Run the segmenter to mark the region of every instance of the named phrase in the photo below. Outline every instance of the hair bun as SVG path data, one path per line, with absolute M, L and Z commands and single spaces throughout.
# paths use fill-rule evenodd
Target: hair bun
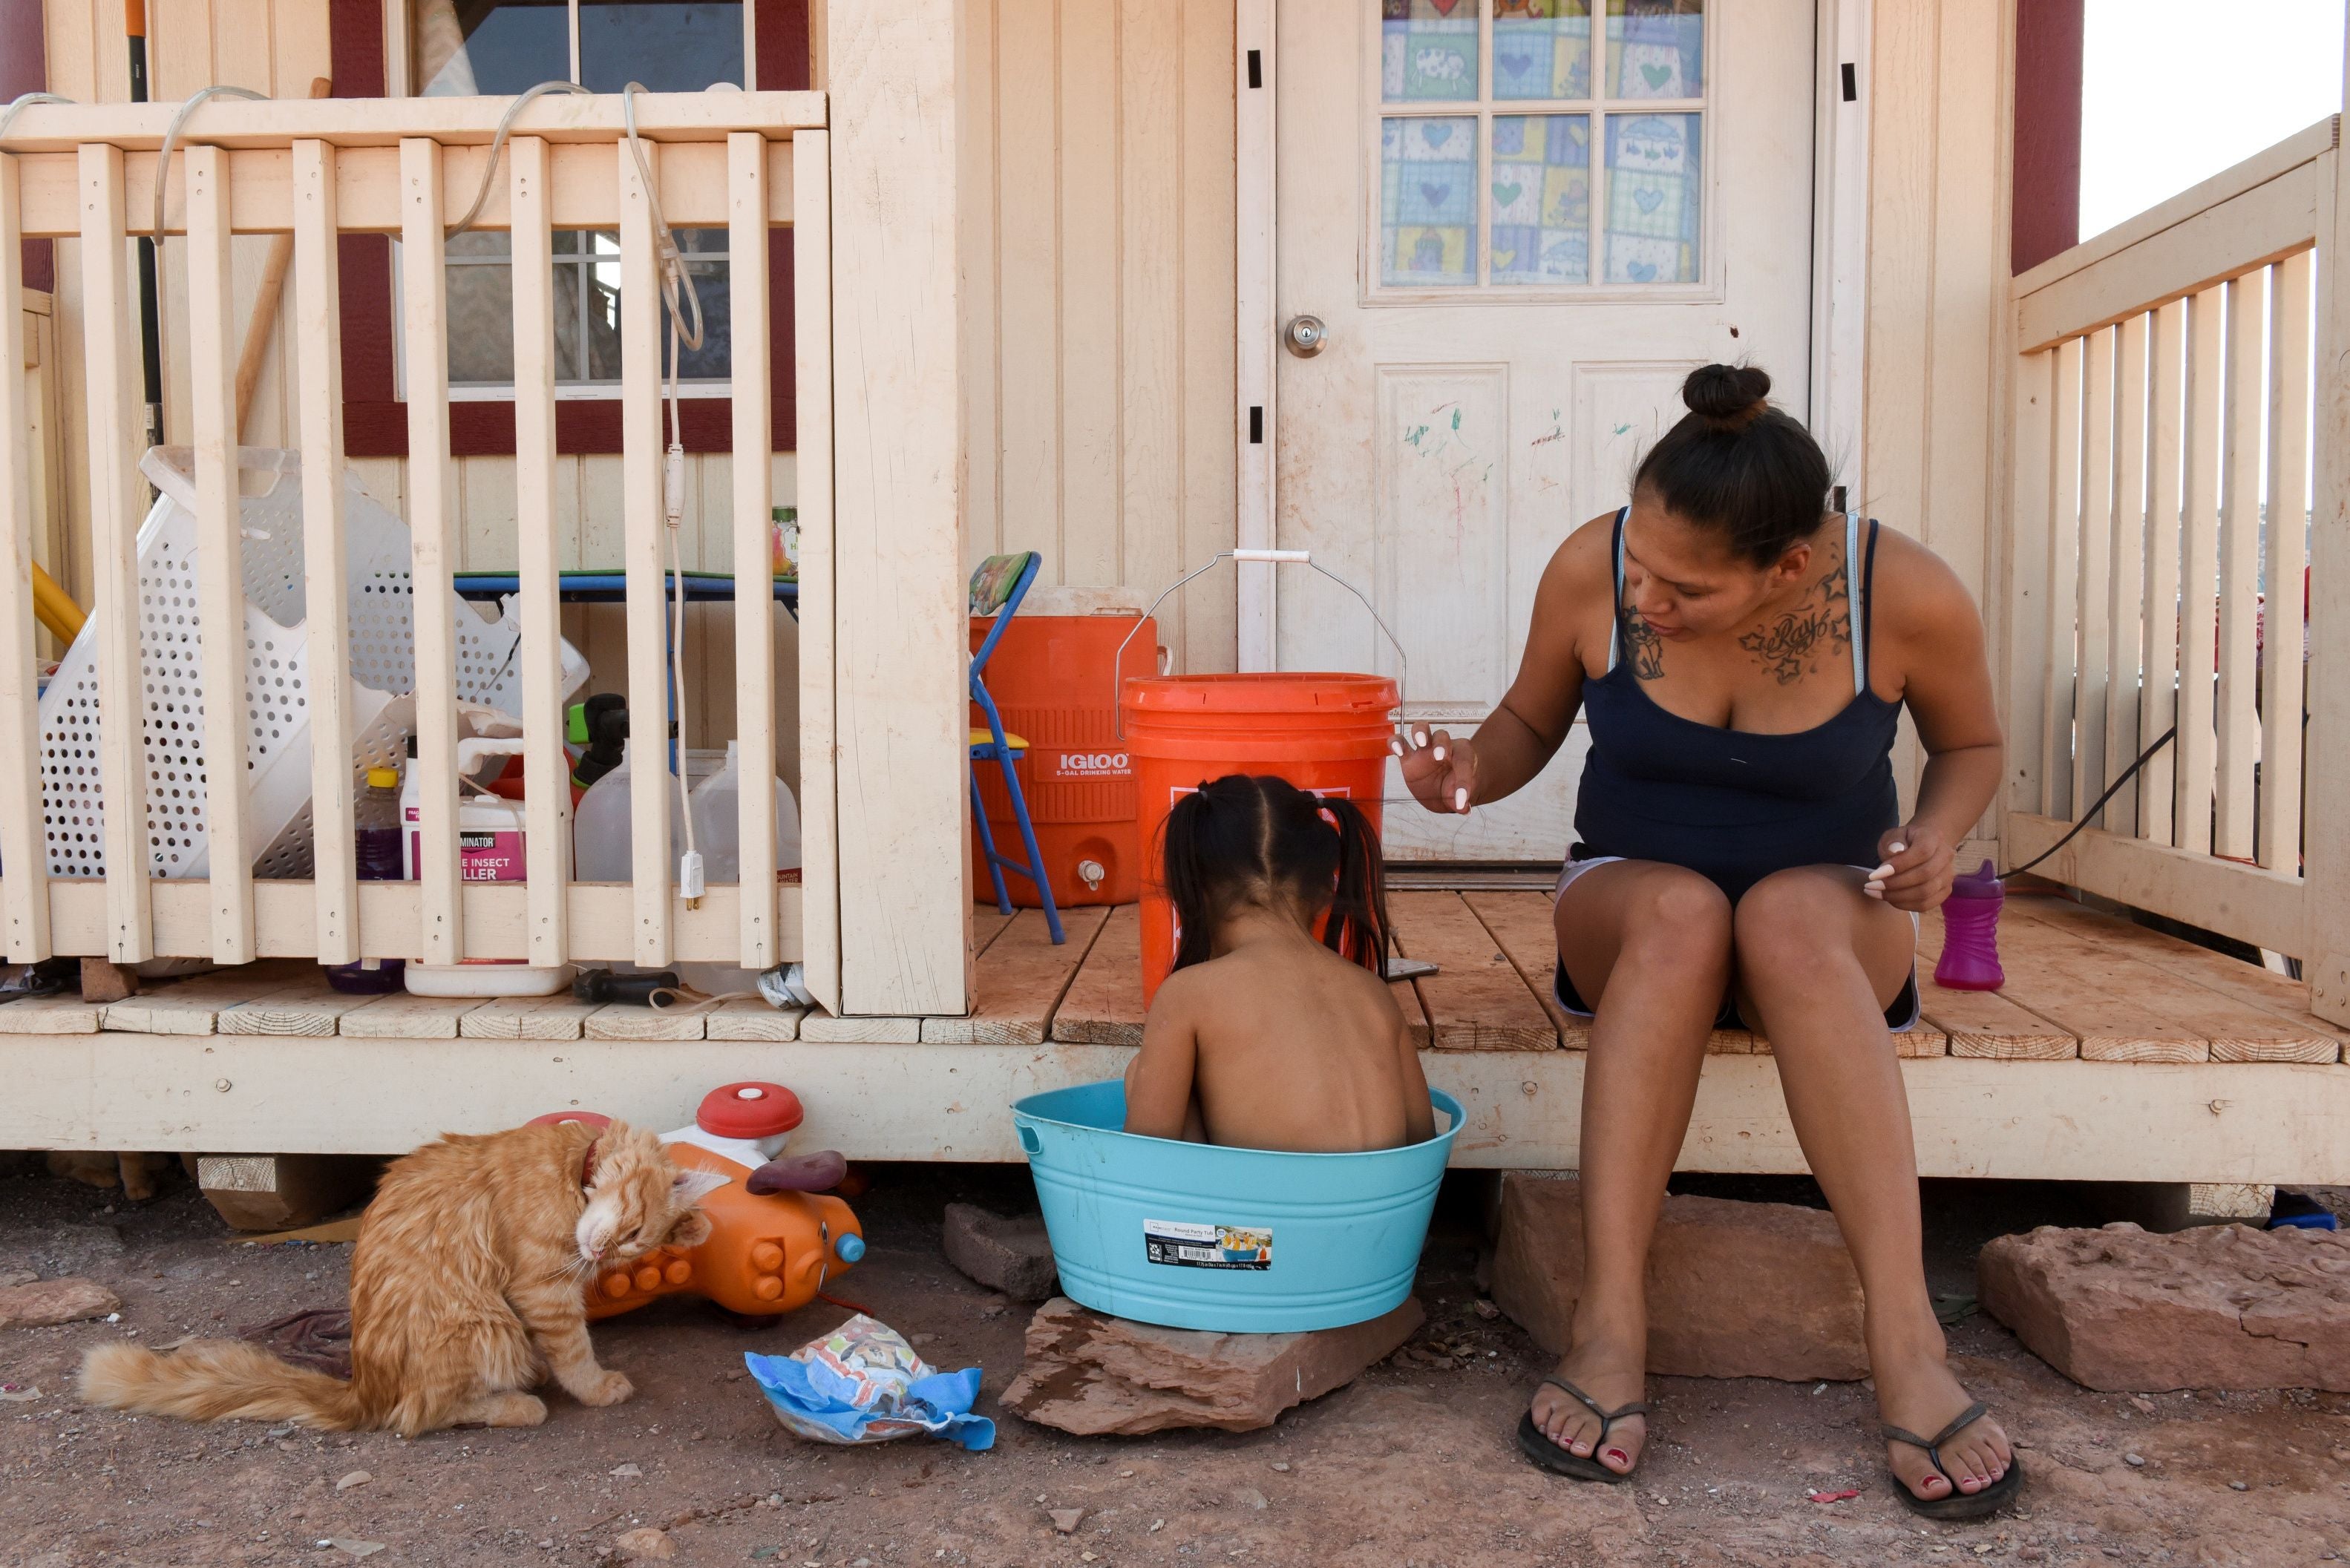
M 1772 384 L 1768 374 L 1757 367 L 1718 364 L 1706 365 L 1691 371 L 1683 383 L 1682 395 L 1686 406 L 1698 416 L 1716 422 L 1742 422 L 1762 412 Z

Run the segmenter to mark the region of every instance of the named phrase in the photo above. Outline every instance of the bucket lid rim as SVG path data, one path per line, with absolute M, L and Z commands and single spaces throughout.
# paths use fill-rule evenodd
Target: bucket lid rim
M 1069 1090 L 1096 1087 L 1118 1081 L 1107 1079 L 1087 1084 L 1069 1085 L 1025 1096 L 1011 1105 L 1016 1123 L 1022 1120 L 1088 1133 L 1137 1138 L 1189 1148 L 1216 1147 L 1223 1153 L 1289 1159 L 1326 1160 L 1351 1159 L 1405 1154 L 1440 1145 L 1449 1145 L 1458 1135 L 1465 1122 L 1465 1109 L 1457 1098 L 1432 1085 L 1430 1090 L 1431 1107 L 1449 1116 L 1451 1124 L 1420 1142 L 1385 1149 L 1345 1151 L 1302 1151 L 1241 1148 L 1233 1146 L 1209 1146 L 1180 1139 L 1163 1139 L 1073 1121 L 1022 1108 L 1034 1100 Z
M 1353 671 L 1279 671 L 1127 677 L 1120 692 L 1120 706 L 1140 711 L 1196 711 L 1208 708 L 1208 695 L 1215 694 L 1217 707 L 1238 711 L 1334 712 L 1383 711 L 1398 706 L 1401 696 L 1394 678 Z

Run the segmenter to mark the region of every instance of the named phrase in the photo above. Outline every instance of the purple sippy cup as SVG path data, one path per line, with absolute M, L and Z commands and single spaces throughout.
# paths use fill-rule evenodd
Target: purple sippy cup
M 1997 922 L 2003 901 L 2003 888 L 1988 858 L 1976 873 L 1957 877 L 1942 910 L 1945 923 L 1944 945 L 1933 976 L 1936 983 L 1944 988 L 1976 991 L 1997 991 L 2005 979 L 1996 949 Z

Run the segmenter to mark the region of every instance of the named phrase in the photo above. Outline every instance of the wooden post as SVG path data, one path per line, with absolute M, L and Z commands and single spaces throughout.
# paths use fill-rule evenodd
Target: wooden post
M 2220 353 L 2224 287 L 2213 286 L 2189 301 L 2185 420 L 2186 452 L 2179 578 L 2179 678 L 2175 785 L 2177 846 L 2209 855 L 2213 847 L 2213 785 L 2216 769 L 2214 707 L 2216 663 L 2220 432 L 2223 383 Z
M 742 782 L 739 802 L 741 962 L 749 970 L 765 970 L 780 961 L 776 934 L 775 816 L 772 782 L 775 775 L 775 663 L 771 452 L 773 446 L 768 295 L 763 287 L 746 287 L 733 298 L 733 541 L 736 592 L 734 607 L 737 752 Z M 768 276 L 767 142 L 756 132 L 735 132 L 728 140 L 729 271 L 748 280 Z M 821 271 L 822 260 L 809 257 L 809 265 Z
M 2126 318 L 2118 327 L 2116 408 L 2116 475 L 2107 613 L 2109 638 L 2107 666 L 2111 692 L 2106 711 L 2105 776 L 2110 782 L 2133 763 L 2142 744 L 2139 725 L 2145 683 L 2143 587 L 2147 545 L 2147 357 L 2150 318 L 2142 312 Z M 2137 794 L 2134 784 L 2119 792 L 2106 810 L 2104 826 L 2110 831 L 2134 836 L 2138 829 Z
M 2323 254 L 2317 343 L 2317 398 L 2314 430 L 2315 473 L 2310 570 L 2314 584 L 2350 584 L 2350 279 L 2340 264 L 2350 253 L 2350 165 L 2336 149 L 2323 155 L 2318 234 Z M 2333 1022 L 2350 1023 L 2350 807 L 2329 793 L 2306 822 L 2304 870 L 2308 929 L 2304 961 L 2313 1012 Z M 2337 591 L 2313 595 L 2310 614 L 2310 691 L 2314 699 L 2305 737 L 2308 777 L 2333 781 L 2350 776 L 2350 606 Z
M 123 153 L 113 144 L 84 143 L 79 149 L 83 322 L 94 610 L 101 736 L 99 763 L 104 807 L 108 957 L 120 962 L 139 962 L 153 956 L 138 609 L 136 537 L 147 494 L 134 456 L 140 426 L 135 337 L 130 327 L 131 278 L 126 262 Z
M 2074 795 L 2074 765 L 2079 657 L 2077 587 L 2080 566 L 2081 420 L 2083 340 L 2074 337 L 2059 344 L 2052 354 L 2055 367 L 2052 483 L 2044 576 L 2048 626 L 2045 646 L 2044 741 L 2042 758 L 2045 815 L 2067 816 Z
M 463 958 L 460 850 L 456 828 L 455 712 L 456 661 L 452 579 L 454 471 L 450 456 L 445 318 L 444 226 L 441 148 L 428 138 L 407 138 L 400 142 L 402 240 L 400 285 L 404 315 L 409 446 L 407 508 L 411 538 L 415 693 L 421 815 L 418 864 L 421 902 L 421 957 L 429 963 L 451 964 Z
M 273 237 L 255 295 L 253 309 L 235 370 L 234 432 L 240 441 L 249 422 L 251 408 L 280 307 L 285 280 L 293 263 L 296 234 L 291 230 Z M 331 78 L 317 76 L 310 84 L 309 96 L 313 100 L 331 97 Z
M 843 1004 L 849 1013 L 960 1014 L 968 1011 L 970 900 L 964 891 L 968 761 L 967 616 L 962 559 L 955 106 L 958 6 L 951 0 L 910 0 L 888 7 L 830 0 L 827 32 L 835 204 L 857 216 L 833 234 L 837 726 Z
M 671 961 L 671 891 L 674 872 L 667 810 L 669 787 L 683 788 L 686 770 L 681 755 L 675 785 L 670 784 L 667 626 L 662 588 L 665 562 L 661 369 L 666 337 L 649 196 L 630 146 L 624 139 L 614 146 L 620 203 L 623 556 L 626 571 L 627 685 L 631 754 L 631 867 L 634 955 L 640 964 L 658 968 Z M 659 179 L 659 147 L 647 145 L 644 158 L 655 179 Z
M 2078 631 L 2074 793 L 2066 815 L 2078 820 L 2105 791 L 2111 682 L 2109 608 L 2115 454 L 2114 431 L 2115 330 L 2109 327 L 2095 330 L 2086 339 L 2082 445 L 2083 469 L 2075 613 Z
M 527 933 L 531 963 L 548 967 L 567 961 L 567 888 L 571 868 L 572 806 L 561 710 L 559 580 L 556 554 L 554 297 L 547 144 L 539 137 L 517 137 L 509 145 L 515 369 L 515 501 L 522 626 L 520 649 L 527 810 Z
M 0 152 L 0 911 L 5 918 L 5 956 L 12 962 L 38 961 L 51 954 L 35 667 L 33 452 L 28 434 L 36 413 L 26 406 L 21 218 L 21 169 L 16 157 Z
M 250 961 L 255 956 L 247 787 L 247 651 L 242 563 L 243 545 L 233 361 L 234 294 L 228 154 L 218 147 L 197 145 L 182 155 L 186 195 L 188 330 L 197 514 L 195 533 L 207 794 L 205 815 L 212 951 L 214 961 L 227 965 Z
M 2303 518 L 2307 515 L 2311 384 L 2311 300 L 2314 252 L 2309 250 L 2275 264 L 2272 291 L 2267 499 L 2265 580 L 2268 585 L 2262 711 L 2259 863 L 2289 873 L 2300 867 L 2303 817 L 2303 621 L 2309 598 L 2304 587 L 2308 558 Z
M 2009 629 L 2002 651 L 2007 701 L 2004 717 L 2009 739 L 2008 784 L 2000 799 L 2002 811 L 2039 815 L 2044 810 L 2048 729 L 2044 714 L 2049 695 L 2044 674 L 2051 632 L 2045 566 L 2050 551 L 2055 353 L 2044 350 L 2016 355 L 2013 364 L 2014 443 L 2012 457 L 2010 524 L 2006 539 L 2004 619 Z
M 2149 369 L 2150 493 L 2144 603 L 2146 678 L 2141 701 L 2140 732 L 2149 742 L 2173 726 L 2178 717 L 2178 693 L 2182 475 L 2182 401 L 2186 368 L 2186 301 L 2178 298 L 2155 311 Z M 2148 760 L 2138 779 L 2140 836 L 2158 845 L 2174 844 L 2176 741 Z
M 308 638 L 317 956 L 324 963 L 348 963 L 362 957 L 356 887 L 347 551 L 344 533 L 342 392 L 339 329 L 337 149 L 319 140 L 297 140 L 292 149 L 296 293 L 293 316 L 302 481 L 306 623 Z
M 800 809 L 803 849 L 802 941 L 804 971 L 815 996 L 835 1013 L 841 1012 L 841 888 L 839 876 L 835 632 L 837 615 L 834 480 L 832 247 L 829 131 L 799 131 L 794 137 L 794 254 L 797 511 L 801 540 L 799 621 Z
M 2223 496 L 2219 549 L 2214 853 L 2230 858 L 2251 858 L 2254 852 L 2255 773 L 2261 726 L 2256 703 L 2257 662 L 2256 639 L 2261 550 L 2261 493 L 2264 456 L 2262 430 L 2267 382 L 2262 363 L 2268 275 L 2265 267 L 2236 278 L 2226 286 L 2229 316 L 2225 363 L 2226 396 L 2222 454 Z

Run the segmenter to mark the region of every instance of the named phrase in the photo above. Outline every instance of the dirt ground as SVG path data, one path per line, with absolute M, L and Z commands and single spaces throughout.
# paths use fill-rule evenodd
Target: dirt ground
M 872 1252 L 839 1288 L 913 1338 L 938 1366 L 984 1368 L 981 1411 L 999 1420 L 995 1449 L 976 1455 L 922 1439 L 849 1451 L 804 1445 L 778 1428 L 740 1368 L 743 1351 L 786 1352 L 831 1327 L 841 1310 L 821 1304 L 751 1333 L 692 1302 L 671 1301 L 596 1329 L 599 1355 L 636 1381 L 631 1403 L 592 1411 L 555 1394 L 540 1429 L 324 1437 L 244 1422 L 197 1428 L 85 1409 L 71 1398 L 72 1372 L 86 1347 L 126 1335 L 161 1344 L 343 1302 L 348 1247 L 241 1247 L 182 1179 L 143 1207 L 36 1174 L 0 1179 L 0 1267 L 93 1275 L 122 1296 L 120 1321 L 1 1332 L 0 1475 L 0 1563 L 35 1568 L 112 1564 L 580 1564 L 619 1561 L 616 1537 L 658 1527 L 680 1566 L 771 1562 L 782 1568 L 881 1568 L 885 1565 L 1326 1564 L 1461 1568 L 1473 1564 L 1953 1563 L 1980 1558 L 2056 1563 L 2302 1564 L 2350 1556 L 2350 1396 L 2285 1393 L 2095 1395 L 2069 1385 L 1980 1314 L 1950 1334 L 1960 1374 L 2019 1437 L 2031 1480 L 2021 1512 L 1976 1526 L 1924 1525 L 1890 1496 L 1866 1386 L 1655 1378 L 1655 1433 L 1636 1484 L 1605 1488 L 1544 1477 L 1517 1457 L 1511 1429 L 1544 1361 L 1514 1325 L 1477 1312 L 1478 1193 L 1472 1177 L 1450 1186 L 1421 1269 L 1422 1347 L 1257 1433 L 1083 1440 L 1027 1425 L 993 1404 L 1018 1365 L 1025 1311 L 963 1281 L 938 1251 L 941 1206 L 960 1197 L 1009 1210 L 1031 1201 L 1020 1170 L 885 1166 L 859 1205 Z M 2040 1222 L 2084 1222 L 2065 1188 L 1943 1182 L 1928 1188 L 1934 1289 L 1970 1293 L 1972 1251 L 1987 1236 Z M 1703 1189 L 1802 1198 L 1801 1186 L 1715 1183 Z M 1075 1532 L 1056 1532 L 1047 1511 L 1085 1510 Z M 1859 1492 L 1825 1504 L 1808 1492 Z

